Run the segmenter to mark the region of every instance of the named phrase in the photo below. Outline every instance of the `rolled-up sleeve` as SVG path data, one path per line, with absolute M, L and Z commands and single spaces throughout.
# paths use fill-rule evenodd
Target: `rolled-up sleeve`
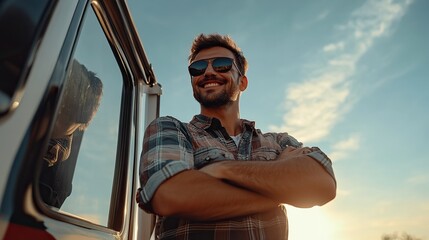
M 313 151 L 307 154 L 310 158 L 311 157 L 322 165 L 325 169 L 332 177 L 335 181 L 335 176 L 334 171 L 332 166 L 332 162 L 330 158 L 323 152 L 317 147 L 311 147 L 312 150 Z
M 176 119 L 171 117 L 162 117 L 153 121 L 146 129 L 143 142 L 143 147 L 140 162 L 140 181 L 141 187 L 138 201 L 146 212 L 152 212 L 151 204 L 151 200 L 156 190 L 163 182 L 182 171 L 194 168 L 193 153 L 192 144 L 187 133 L 185 125 Z
M 321 164 L 324 168 L 332 177 L 335 181 L 335 176 L 333 168 L 331 159 L 321 150 L 317 147 L 311 147 L 311 152 L 306 155 L 312 158 Z M 303 147 L 303 144 L 289 134 L 285 133 L 274 134 L 276 139 L 280 146 L 284 149 L 288 146 L 292 146 L 298 148 Z

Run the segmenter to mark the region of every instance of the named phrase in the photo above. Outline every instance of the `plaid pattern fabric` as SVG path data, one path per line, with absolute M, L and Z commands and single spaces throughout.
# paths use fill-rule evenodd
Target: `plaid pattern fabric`
M 288 224 L 284 207 L 283 206 L 274 211 L 245 217 L 213 222 L 198 222 L 172 217 L 160 217 L 156 223 L 155 232 L 155 238 L 164 240 L 168 239 L 175 240 L 259 240 L 263 239 L 282 240 L 288 240 Z
M 48 166 L 51 167 L 58 163 L 67 159 L 69 159 L 68 158 L 70 154 L 73 135 L 70 135 L 63 138 L 51 139 L 49 140 L 49 144 L 48 149 L 44 156 L 43 157 L 44 160 L 48 162 Z
M 219 120 L 201 115 L 196 115 L 189 124 L 183 123 L 172 117 L 162 117 L 155 120 L 146 129 L 140 166 L 140 180 L 142 185 L 139 202 L 144 204 L 144 211 L 151 212 L 150 201 L 159 185 L 169 178 L 182 171 L 190 169 L 199 169 L 212 162 L 232 159 L 241 161 L 260 160 L 273 160 L 288 146 L 301 147 L 302 143 L 286 133 L 263 133 L 255 127 L 254 121 L 242 120 L 243 133 L 238 147 L 222 126 Z M 157 239 L 287 239 L 287 221 L 285 209 L 281 207 L 275 211 L 240 218 L 214 222 L 195 222 L 184 219 L 169 217 L 159 217 L 156 226 L 156 233 Z M 322 164 L 329 173 L 334 176 L 330 160 L 319 148 L 313 148 L 313 152 L 308 155 Z

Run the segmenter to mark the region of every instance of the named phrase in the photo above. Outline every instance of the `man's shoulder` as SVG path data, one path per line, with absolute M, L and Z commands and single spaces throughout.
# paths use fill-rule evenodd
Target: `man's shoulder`
M 184 123 L 175 117 L 167 115 L 168 116 L 162 116 L 155 119 L 154 122 L 161 122 L 159 123 L 166 122 L 182 123 Z
M 183 122 L 176 118 L 171 116 L 161 116 L 152 121 L 148 127 L 149 128 L 153 130 L 151 131 L 164 131 L 168 130 L 173 131 L 178 131 L 187 132 L 188 124 L 188 123 Z
M 177 117 L 169 116 L 162 116 L 155 119 L 151 122 L 151 125 L 183 125 L 187 125 L 188 123 L 183 122 L 176 118 Z
M 262 133 L 258 128 L 258 133 L 267 139 L 272 139 L 270 140 L 275 141 L 278 143 L 283 147 L 290 146 L 299 147 L 303 146 L 301 145 L 303 144 L 294 137 L 290 135 L 286 132 L 270 132 Z

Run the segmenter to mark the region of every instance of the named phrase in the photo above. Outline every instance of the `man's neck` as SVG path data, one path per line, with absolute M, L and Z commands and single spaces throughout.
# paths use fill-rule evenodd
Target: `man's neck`
M 242 129 L 239 111 L 238 107 L 229 106 L 229 107 L 206 108 L 202 107 L 201 108 L 201 114 L 206 116 L 208 117 L 212 117 L 217 118 L 230 136 L 235 136 L 241 133 Z

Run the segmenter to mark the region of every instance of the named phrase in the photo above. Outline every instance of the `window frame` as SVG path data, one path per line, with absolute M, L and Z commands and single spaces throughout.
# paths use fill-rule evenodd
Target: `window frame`
M 47 143 L 54 124 L 57 108 L 60 104 L 60 96 L 66 80 L 66 75 L 69 70 L 74 51 L 79 40 L 81 28 L 85 23 L 85 15 L 94 13 L 109 44 L 123 77 L 122 97 L 120 101 L 120 111 L 118 139 L 115 166 L 107 226 L 103 226 L 71 214 L 66 214 L 53 210 L 43 202 L 39 194 L 38 183 L 43 151 L 38 154 L 38 170 L 34 180 L 34 197 L 36 205 L 45 215 L 53 219 L 90 229 L 101 231 L 110 234 L 114 234 L 124 230 L 126 221 L 126 217 L 123 213 L 129 206 L 127 194 L 127 186 L 129 183 L 130 173 L 129 168 L 133 160 L 135 135 L 131 129 L 134 129 L 135 99 L 136 84 L 126 56 L 122 52 L 122 45 L 117 41 L 113 41 L 116 37 L 113 30 L 110 17 L 106 14 L 96 14 L 94 5 L 100 5 L 102 11 L 106 12 L 103 5 L 98 4 L 98 1 L 81 1 L 78 8 L 76 10 L 64 44 L 49 84 L 48 89 L 58 89 L 55 95 L 47 98 L 53 99 L 50 101 L 55 107 L 46 112 L 55 112 L 49 116 L 49 122 L 50 130 L 45 134 L 42 149 L 46 150 Z
M 138 35 L 125 0 L 53 0 L 57 5 L 50 14 L 56 18 L 48 21 L 46 28 L 47 35 L 38 40 L 41 52 L 34 52 L 34 66 L 27 75 L 25 80 L 34 87 L 38 82 L 44 82 L 35 89 L 26 89 L 28 98 L 24 98 L 16 115 L 11 114 L 7 116 L 27 117 L 24 122 L 17 124 L 22 129 L 13 151 L 15 155 L 10 158 L 10 168 L 0 208 L 1 217 L 7 220 L 7 231 L 6 236 L 11 237 L 23 232 L 21 229 L 31 229 L 42 234 L 53 236 L 57 239 L 82 237 L 98 239 L 134 239 L 144 226 L 154 227 L 148 222 L 143 224 L 138 218 L 141 212 L 135 202 L 136 189 L 138 185 L 138 171 L 140 151 L 139 141 L 142 137 L 140 130 L 143 126 L 141 112 L 146 117 L 147 109 L 140 109 L 142 95 L 160 95 L 161 91 L 142 91 L 142 87 L 159 87 Z M 117 158 L 122 160 L 116 162 L 118 170 L 115 174 L 110 213 L 108 227 L 98 225 L 81 218 L 59 213 L 46 206 L 39 195 L 38 182 L 44 154 L 48 144 L 66 75 L 79 34 L 85 11 L 90 4 L 94 7 L 97 18 L 115 56 L 125 79 L 126 101 L 122 100 L 122 104 L 129 104 L 119 123 L 125 126 L 118 135 L 118 153 Z M 48 54 L 50 44 L 56 47 L 53 55 Z M 56 39 L 55 31 L 61 30 L 60 38 Z M 45 57 L 49 57 L 49 64 L 43 66 Z M 39 72 L 43 72 L 43 79 L 37 78 Z M 66 12 L 64 20 L 57 18 Z M 0 121 L 10 119 L 0 116 Z M 115 192 L 118 188 L 123 192 Z

